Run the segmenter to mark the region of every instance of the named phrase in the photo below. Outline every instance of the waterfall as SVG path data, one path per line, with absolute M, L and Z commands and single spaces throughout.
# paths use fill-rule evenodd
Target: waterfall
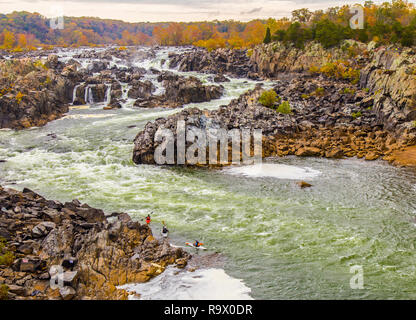
M 88 93 L 89 87 L 88 85 L 85 89 L 85 93 L 84 100 L 86 104 L 88 100 Z
M 89 105 L 94 104 L 93 94 L 92 91 L 92 87 L 89 87 L 88 92 L 88 103 L 91 104 Z
M 90 104 L 90 105 L 94 104 L 93 94 L 92 93 L 92 89 L 90 85 L 88 85 L 85 89 L 85 95 L 84 99 L 86 103 L 86 104 Z
M 77 97 L 77 89 L 82 85 L 80 84 L 79 84 L 75 86 L 73 92 L 72 105 L 73 105 Z
M 108 106 L 110 104 L 111 100 L 111 87 L 112 85 L 110 84 L 108 86 L 107 84 L 106 97 L 105 105 Z
M 122 85 L 121 83 L 122 91 L 122 98 L 123 100 L 127 100 L 128 99 L 129 85 L 130 84 L 124 83 Z

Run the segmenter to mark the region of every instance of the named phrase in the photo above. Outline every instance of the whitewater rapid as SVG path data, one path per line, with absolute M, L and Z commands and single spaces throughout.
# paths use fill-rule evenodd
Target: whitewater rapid
M 175 268 L 170 266 L 160 275 L 146 283 L 134 284 L 129 284 L 117 287 L 120 289 L 124 289 L 130 293 L 129 299 L 133 300 L 138 299 L 137 295 L 142 300 L 163 300 L 167 299 L 172 300 L 253 300 L 250 295 L 251 289 L 246 286 L 242 280 L 233 278 L 226 274 L 223 269 L 213 268 L 197 270 L 193 272 L 185 271 L 179 271 Z

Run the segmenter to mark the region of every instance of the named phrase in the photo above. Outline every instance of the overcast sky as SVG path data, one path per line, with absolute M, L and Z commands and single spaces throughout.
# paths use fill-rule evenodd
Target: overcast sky
M 363 1 L 355 0 L 294 0 L 290 1 L 284 0 L 122 0 L 118 1 L 104 0 L 0 0 L 0 13 L 8 13 L 15 11 L 21 11 L 38 12 L 48 17 L 56 16 L 55 12 L 62 10 L 65 16 L 88 16 L 123 20 L 129 22 L 194 21 L 235 19 L 234 20 L 246 21 L 258 18 L 280 18 L 285 16 L 289 17 L 292 10 L 306 7 L 311 10 L 322 9 L 332 6 L 337 6 L 345 4 L 363 3 Z M 377 0 L 373 2 L 383 2 Z

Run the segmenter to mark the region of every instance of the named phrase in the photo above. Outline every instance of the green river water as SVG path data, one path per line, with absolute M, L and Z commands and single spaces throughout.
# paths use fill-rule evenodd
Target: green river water
M 246 168 L 217 170 L 162 167 L 134 164 L 131 160 L 134 137 L 148 121 L 177 112 L 173 110 L 150 110 L 126 108 L 119 110 L 103 111 L 100 106 L 82 110 L 71 110 L 65 118 L 50 123 L 44 127 L 15 132 L 7 130 L 0 131 L 0 158 L 8 161 L 0 164 L 0 183 L 4 186 L 19 188 L 28 187 L 51 199 L 67 201 L 75 198 L 108 212 L 123 211 L 140 220 L 151 211 L 154 223 L 165 221 L 170 229 L 173 244 L 183 245 L 184 241 L 200 240 L 212 251 L 217 251 L 226 257 L 225 270 L 228 275 L 241 280 L 251 291 L 250 296 L 256 299 L 416 299 L 416 222 L 416 173 L 410 169 L 396 168 L 382 161 L 370 162 L 355 159 L 337 160 L 295 157 L 268 159 L 261 173 Z M 226 85 L 227 93 L 223 99 L 197 105 L 206 108 L 215 108 L 253 87 L 254 83 L 234 80 Z M 364 272 L 364 289 L 350 289 L 350 266 L 361 265 Z M 304 179 L 313 184 L 312 188 L 301 190 L 295 183 Z M 56 134 L 56 138 L 47 135 L 51 133 Z

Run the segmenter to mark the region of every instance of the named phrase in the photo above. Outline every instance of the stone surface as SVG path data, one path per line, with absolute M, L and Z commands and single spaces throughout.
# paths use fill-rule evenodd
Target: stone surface
M 117 219 L 110 223 L 102 211 L 81 203 L 77 200 L 63 203 L 48 200 L 26 188 L 21 192 L 0 187 L 0 197 L 3 208 L 8 208 L 0 212 L 0 225 L 10 225 L 10 235 L 5 247 L 14 255 L 15 259 L 12 265 L 0 268 L 0 280 L 14 286 L 9 298 L 18 299 L 26 293 L 32 299 L 81 299 L 86 296 L 95 299 L 127 299 L 127 293 L 123 290 L 118 290 L 116 286 L 132 282 L 142 282 L 147 281 L 161 273 L 167 265 L 176 263 L 178 259 L 188 260 L 191 256 L 180 248 L 172 248 L 168 242 L 160 242 L 153 238 L 150 227 L 131 220 L 126 213 L 116 213 Z M 49 288 L 49 278 L 60 276 L 65 287 L 58 289 Z M 59 274 L 59 265 L 63 273 Z M 49 214 L 56 209 L 56 214 Z

